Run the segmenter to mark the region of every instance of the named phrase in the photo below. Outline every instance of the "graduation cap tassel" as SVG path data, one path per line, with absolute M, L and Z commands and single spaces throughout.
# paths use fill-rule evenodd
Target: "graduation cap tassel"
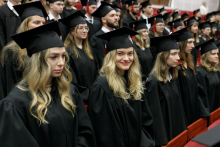
M 105 46 L 105 57 L 107 53 L 108 53 L 106 43 Z
M 220 38 L 220 30 L 219 28 L 218 34 L 218 38 Z
M 46 22 L 47 24 L 49 21 L 49 19 L 47 15 Z
M 197 65 L 201 65 L 201 60 L 200 62 L 201 54 L 201 46 L 199 49 L 199 52 L 197 60 Z
M 156 18 L 155 16 L 154 21 L 153 32 L 156 32 Z
M 187 27 L 187 20 L 185 23 L 185 27 Z
M 171 30 L 173 34 L 174 32 L 174 22 L 172 25 L 172 30 Z
M 87 10 L 86 8 L 86 13 L 89 13 L 89 0 L 87 2 L 87 8 L 86 6 Z
M 133 7 L 133 0 L 132 3 L 132 8 L 131 13 L 133 13 L 134 12 Z
M 120 0 L 120 4 L 119 7 L 122 8 L 122 0 Z

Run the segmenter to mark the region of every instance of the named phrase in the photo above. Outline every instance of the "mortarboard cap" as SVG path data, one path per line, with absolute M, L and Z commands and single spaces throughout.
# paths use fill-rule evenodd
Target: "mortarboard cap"
M 143 29 L 148 29 L 146 25 L 146 19 L 141 19 L 143 20 L 138 20 L 133 22 L 129 24 L 131 29 L 132 27 L 134 31 L 137 31 Z
M 81 0 L 82 7 L 83 6 L 87 6 L 88 3 L 88 6 L 93 5 L 97 5 L 96 1 L 94 0 Z
M 59 20 L 59 22 L 63 23 L 68 29 L 73 28 L 78 25 L 81 24 L 85 24 L 86 22 L 84 19 L 85 15 L 80 11 L 78 11 L 66 17 Z
M 59 36 L 60 32 L 59 27 L 57 21 L 53 21 L 55 22 L 52 22 L 36 28 L 11 36 L 11 37 L 20 47 L 22 49 L 26 48 L 29 57 L 30 57 L 35 53 L 51 48 L 56 47 L 64 47 L 64 45 L 62 41 Z
M 184 21 L 185 26 L 187 26 L 193 24 L 194 22 L 198 22 L 197 23 L 199 22 L 195 19 L 194 15 L 192 18 L 191 16 L 188 20 Z
M 151 26 L 155 25 L 154 24 L 155 19 L 156 19 L 156 23 L 155 26 L 158 22 L 159 23 L 163 22 L 162 15 L 156 15 L 156 16 L 148 18 L 148 22 L 151 23 Z
M 196 13 L 200 12 L 200 9 L 197 9 L 193 11 L 194 16 Z
M 210 23 L 211 28 L 216 27 L 214 28 L 218 28 L 218 24 L 214 22 L 210 22 L 209 25 Z
M 148 1 L 145 1 L 140 4 L 140 5 L 143 7 L 141 8 L 146 7 L 150 5 L 151 5 L 150 0 L 146 0 Z
M 120 6 L 119 8 L 119 3 L 117 1 L 113 1 L 112 4 L 112 9 L 113 7 L 116 12 L 120 12 L 121 10 Z
M 157 10 L 158 15 L 159 14 L 164 11 L 166 11 L 164 7 L 162 7 L 162 8 Z
M 211 27 L 209 23 L 210 22 L 203 22 L 205 23 L 200 23 L 199 26 L 200 29 L 204 29 L 208 27 Z
M 192 25 L 188 26 L 180 30 L 173 33 L 174 34 L 172 35 L 177 34 L 177 41 L 179 42 L 187 40 L 191 38 L 194 38 L 190 32 L 189 32 L 187 28 L 191 26 Z
M 164 21 L 165 21 L 173 16 L 170 15 L 171 12 L 167 12 L 169 13 L 166 13 L 162 16 Z
M 172 15 L 173 19 L 174 19 L 179 16 L 180 16 L 178 12 L 174 12 Z
M 183 20 L 179 19 L 176 19 L 178 20 L 175 20 L 171 22 L 170 22 L 167 24 L 171 27 L 171 31 L 174 32 L 173 28 L 174 29 L 175 27 L 175 29 L 180 26 L 183 26 L 181 21 Z
M 213 15 L 213 11 L 212 13 L 208 13 L 204 18 L 206 21 L 212 17 Z
M 99 18 L 105 17 L 110 11 L 115 10 L 111 7 L 112 5 L 111 4 L 104 2 L 101 4 L 101 6 L 91 15 Z
M 218 125 L 211 129 L 203 133 L 192 139 L 192 141 L 194 141 L 199 143 L 203 145 L 205 145 L 211 147 L 219 147 L 220 145 L 220 124 L 218 124 Z
M 138 5 L 138 4 L 137 0 L 130 0 L 128 4 L 130 6 L 132 6 L 132 3 L 134 5 Z
M 179 49 L 179 47 L 177 43 L 177 39 L 176 41 L 177 35 L 175 34 L 176 35 L 171 34 L 171 35 L 164 36 L 152 38 L 150 38 L 150 42 L 151 46 L 155 46 L 156 52 L 155 50 L 156 54 L 157 54 L 161 52 L 166 51 L 173 49 Z
M 214 14 L 212 15 L 220 15 L 220 11 L 216 11 L 212 13 Z
M 189 15 L 186 13 L 184 13 L 181 17 L 182 20 L 186 20 L 184 19 L 189 18 Z
M 202 48 L 201 49 L 201 55 L 215 49 L 217 49 L 217 47 L 214 43 L 214 39 L 211 39 L 201 44 L 196 46 L 195 48 L 198 49 Z
M 44 8 L 40 1 L 35 1 L 37 2 L 33 2 L 19 5 L 13 6 L 14 8 L 21 18 L 21 21 L 23 21 L 27 18 L 31 16 L 38 15 L 36 16 L 47 17 L 47 13 Z
M 118 29 L 101 35 L 95 36 L 102 39 L 108 41 L 107 46 L 107 51 L 109 52 L 116 49 L 125 48 L 133 47 L 133 43 L 131 37 L 132 36 L 134 36 L 138 34 L 138 33 L 126 27 L 125 27 Z
M 59 1 L 63 2 L 63 0 L 49 0 L 49 3 L 53 3 L 57 1 Z

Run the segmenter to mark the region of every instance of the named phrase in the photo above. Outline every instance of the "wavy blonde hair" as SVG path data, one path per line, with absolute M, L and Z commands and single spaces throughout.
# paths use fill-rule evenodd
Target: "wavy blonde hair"
M 127 104 L 127 100 L 131 98 L 131 94 L 135 100 L 141 100 L 143 92 L 144 92 L 144 87 L 142 83 L 142 79 L 140 71 L 140 66 L 137 55 L 134 49 L 133 48 L 134 55 L 134 59 L 132 64 L 127 72 L 127 82 L 129 86 L 129 94 L 126 90 L 126 80 L 123 76 L 118 74 L 116 64 L 116 56 L 117 50 L 110 51 L 105 57 L 104 60 L 103 65 L 100 71 L 100 75 L 106 77 L 110 88 L 114 92 L 114 96 L 117 97 L 122 98 Z
M 166 51 L 160 53 L 162 54 L 158 53 L 157 56 L 155 63 L 155 64 L 150 74 L 150 75 L 154 75 L 160 82 L 166 83 L 168 81 L 169 73 L 172 75 L 172 80 L 176 80 L 178 76 L 178 67 L 172 68 L 170 68 L 169 72 L 168 69 L 167 60 L 170 54 L 170 50 Z
M 139 34 L 137 35 L 135 35 L 135 40 L 134 41 L 137 46 L 141 49 L 144 47 L 145 48 L 149 48 L 150 46 L 150 40 L 148 36 L 146 40 L 143 40 L 142 35 L 143 37 L 143 29 L 142 29 L 137 31 Z
M 74 38 L 75 38 L 74 33 L 76 33 L 76 31 L 79 25 L 78 25 L 75 27 L 70 29 L 70 31 L 66 38 L 65 43 L 64 41 L 64 45 L 67 49 L 67 47 L 70 47 L 70 54 L 74 53 L 77 59 L 78 58 L 80 57 L 79 53 L 76 48 L 76 44 Z M 87 38 L 83 40 L 82 45 L 83 43 L 83 48 L 88 56 L 91 60 L 94 60 L 94 58 L 91 51 L 88 40 L 88 36 Z
M 5 63 L 5 60 L 6 62 L 8 58 L 9 59 L 7 52 L 10 51 L 16 53 L 12 55 L 15 56 L 13 57 L 17 56 L 18 67 L 17 70 L 23 70 L 25 66 L 25 63 L 29 57 L 28 58 L 26 49 L 21 49 L 17 44 L 15 41 L 11 41 L 10 43 L 3 48 L 1 55 L 1 62 L 3 67 Z M 28 23 L 31 21 L 32 17 L 33 16 L 31 16 L 27 18 L 22 22 L 17 31 L 17 34 L 20 33 L 24 32 L 28 30 L 29 30 L 28 27 Z M 11 58 L 10 60 L 12 60 Z
M 198 32 L 194 34 L 191 30 L 191 28 L 193 26 L 188 27 L 190 28 L 187 28 L 190 33 L 193 34 L 194 40 L 195 38 L 196 43 L 197 43 L 201 42 L 199 41 L 199 37 Z M 192 22 L 192 25 L 196 24 L 199 25 L 199 23 L 198 22 L 194 22 L 193 24 Z
M 193 72 L 193 74 L 196 74 L 195 67 L 193 61 L 193 57 L 191 53 L 185 53 L 186 45 L 187 47 L 188 40 L 183 41 L 179 42 L 178 41 L 178 45 L 180 49 L 180 55 L 179 53 L 181 65 L 180 66 L 183 71 L 183 75 L 186 76 L 185 69 L 183 64 L 186 63 L 187 63 L 187 65 Z
M 16 87 L 22 90 L 23 91 L 27 91 L 31 94 L 32 98 L 32 100 L 29 111 L 30 111 L 30 114 L 38 120 L 40 125 L 41 125 L 41 123 L 45 124 L 49 122 L 45 119 L 45 117 L 47 113 L 49 104 L 50 104 L 52 99 L 50 94 L 46 89 L 46 84 L 50 76 L 51 72 L 50 65 L 47 61 L 47 60 L 49 53 L 49 49 L 48 49 L 37 53 L 33 54 L 28 63 L 27 66 L 24 71 L 24 77 L 23 79 Z M 69 60 L 69 58 L 66 54 L 64 67 L 62 73 L 60 77 L 54 78 L 54 83 L 52 84 L 56 84 L 61 98 L 61 102 L 64 108 L 71 112 L 73 116 L 75 111 L 76 107 L 73 102 L 69 93 L 70 89 L 69 85 L 72 79 L 72 77 L 68 67 L 67 63 Z
M 69 6 L 70 5 L 68 1 L 69 0 L 64 0 L 64 7 Z M 75 7 L 75 4 L 71 6 L 71 7 Z M 76 0 L 74 0 L 74 1 L 75 1 Z
M 203 54 L 200 59 L 201 63 L 201 66 L 205 68 L 207 71 L 211 72 L 211 71 L 215 72 L 219 70 L 217 66 L 219 62 L 214 64 L 210 64 L 208 57 L 209 59 L 209 57 L 212 53 L 212 51 L 210 51 L 208 52 Z
M 153 26 L 151 26 L 151 28 L 149 30 L 149 35 L 154 35 L 155 37 L 155 32 L 153 32 Z M 163 33 L 161 33 L 160 35 L 159 33 L 159 37 L 163 35 Z M 164 29 L 165 29 L 165 28 L 164 27 Z

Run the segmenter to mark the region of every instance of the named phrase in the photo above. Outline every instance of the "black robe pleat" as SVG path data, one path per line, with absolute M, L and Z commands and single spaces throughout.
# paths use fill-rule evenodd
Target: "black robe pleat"
M 1 61 L 0 64 L 0 100 L 4 98 L 5 96 L 4 92 L 5 94 L 5 85 L 4 87 L 5 83 L 5 77 L 4 70 L 1 64 Z
M 95 17 L 93 17 L 93 24 L 92 24 L 87 21 L 86 22 L 89 28 L 88 37 L 89 41 L 93 35 L 101 29 L 102 25 L 102 23 L 100 19 Z
M 20 17 L 15 14 L 14 13 L 14 12 L 10 10 L 7 4 L 7 3 L 1 6 L 0 7 L 0 51 L 2 50 L 4 46 L 12 40 L 11 35 L 14 35 L 16 32 L 21 23 Z
M 197 66 L 197 60 L 199 52 L 199 50 L 195 48 L 193 48 L 191 52 L 191 53 L 193 57 L 193 61 L 195 66 Z M 194 45 L 195 47 L 200 44 L 200 42 L 198 43 L 197 44 L 195 40 L 194 42 Z
M 47 106 L 48 110 L 45 119 L 50 123 L 39 125 L 37 119 L 32 116 L 29 111 L 32 99 L 30 96 L 29 92 L 24 92 L 17 88 L 12 91 L 6 98 L 0 101 L 0 146 L 3 147 L 29 147 L 27 146 L 36 147 L 96 147 L 94 134 L 91 123 L 82 100 L 75 86 L 71 85 L 70 88 L 70 94 L 76 107 L 75 111 L 74 116 L 67 110 L 62 106 L 60 96 L 55 84 L 54 85 L 51 92 L 52 102 Z
M 219 71 L 215 72 L 211 72 L 207 71 L 204 67 L 197 67 L 196 69 L 197 75 L 196 75 L 198 83 L 198 93 L 199 95 L 203 101 L 205 108 L 206 106 L 207 112 L 212 113 L 212 112 L 220 107 L 220 95 L 219 91 L 220 87 L 220 76 Z
M 121 98 L 115 97 L 114 96 L 113 92 L 109 87 L 106 77 L 100 75 L 90 89 L 90 93 L 88 109 L 88 113 L 92 123 L 96 137 L 97 147 L 154 147 L 154 140 L 153 142 L 154 134 L 152 116 L 148 105 L 145 96 L 142 97 L 142 101 L 138 100 L 129 99 L 128 104 L 124 102 Z
M 175 137 L 181 133 L 185 130 L 186 130 L 186 121 L 183 107 L 182 103 L 181 94 L 179 89 L 179 85 L 178 80 L 172 80 L 169 82 L 168 80 L 166 84 L 159 82 L 155 76 L 151 75 L 150 75 L 145 85 L 147 90 L 146 91 L 146 96 L 148 100 L 150 109 L 152 113 L 153 117 L 153 120 L 155 128 L 155 142 L 156 146 L 164 145 L 166 144 Z

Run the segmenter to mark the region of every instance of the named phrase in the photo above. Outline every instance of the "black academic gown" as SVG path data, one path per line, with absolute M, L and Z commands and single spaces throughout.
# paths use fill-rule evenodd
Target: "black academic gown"
M 78 11 L 74 9 L 69 10 L 68 8 L 67 10 L 65 6 L 63 9 L 63 11 L 61 15 L 62 18 L 66 17 L 76 12 Z
M 0 64 L 0 100 L 4 98 L 5 96 L 4 92 L 5 94 L 5 85 L 4 87 L 5 83 L 5 77 L 4 70 L 1 64 L 1 61 Z
M 198 83 L 198 93 L 201 98 L 202 98 L 204 105 L 211 114 L 212 112 L 220 107 L 220 95 L 219 91 L 220 87 L 220 80 L 219 71 L 215 72 L 211 72 L 207 71 L 204 67 L 197 67 L 196 69 L 197 75 L 196 75 Z
M 142 146 L 147 147 L 154 147 L 154 143 L 153 139 L 154 135 L 152 116 L 150 111 L 146 100 L 143 95 L 142 101 L 138 100 L 131 100 L 133 99 L 128 100 L 128 104 L 124 102 L 121 98 L 115 97 L 112 90 L 109 87 L 107 80 L 104 76 L 99 76 L 95 82 L 90 89 L 90 93 L 88 109 L 88 113 L 92 123 L 96 137 L 97 147 L 138 147 Z
M 7 96 L 16 85 L 17 84 L 22 80 L 23 74 L 24 69 L 20 69 L 18 70 L 19 65 L 18 64 L 18 53 L 14 51 L 10 50 L 7 50 L 6 53 L 7 58 L 4 59 L 5 65 L 4 63 L 4 67 L 3 70 L 4 68 L 5 80 L 5 96 Z M 16 46 L 14 46 L 14 49 L 19 48 Z
M 89 41 L 93 35 L 101 29 L 102 25 L 102 24 L 99 18 L 93 17 L 93 24 L 89 22 L 86 20 L 86 22 L 89 28 L 88 37 Z
M 96 36 L 106 33 L 104 31 L 100 30 L 92 36 L 90 40 L 90 46 L 92 47 L 92 51 L 93 50 L 95 55 L 96 55 L 99 67 L 100 69 L 102 66 L 102 65 L 105 55 L 105 43 L 107 46 L 107 41 L 104 40 L 97 37 Z
M 175 137 L 181 133 L 185 130 L 186 130 L 186 121 L 184 111 L 182 104 L 181 93 L 180 93 L 178 80 L 174 80 L 169 81 L 165 84 L 161 82 L 160 83 L 154 75 L 150 75 L 145 85 L 147 90 L 146 91 L 146 96 L 149 102 L 149 106 L 153 116 L 153 120 L 155 128 L 155 140 L 156 146 L 164 145 L 166 144 Z
M 170 32 L 165 29 L 167 28 L 164 28 L 163 32 L 163 36 L 166 36 L 170 34 Z
M 122 25 L 123 27 L 127 27 L 132 29 L 134 28 L 131 28 L 129 24 L 137 20 L 137 18 L 135 19 L 129 14 L 127 14 L 123 19 Z
M 39 125 L 37 119 L 32 116 L 29 111 L 32 99 L 30 96 L 29 92 L 25 92 L 20 90 L 21 89 L 16 88 L 4 99 L 0 101 L 0 146 L 3 147 L 29 147 L 27 146 L 36 147 L 96 147 L 95 143 L 95 139 L 91 123 L 82 100 L 75 86 L 70 85 L 70 94 L 73 99 L 74 104 L 76 105 L 76 109 L 73 117 L 71 113 L 62 106 L 60 97 L 56 86 L 53 86 L 51 93 L 52 101 L 48 106 L 48 110 L 45 118 L 50 123 Z
M 183 105 L 186 117 L 187 123 L 188 126 L 199 119 L 199 118 L 209 116 L 209 114 L 206 109 L 206 108 L 203 104 L 198 94 L 198 87 L 196 75 L 195 76 L 193 72 L 189 67 L 185 68 L 184 66 L 184 70 L 180 67 L 178 75 L 179 84 L 181 85 L 180 88 L 182 100 Z M 184 76 L 183 71 L 185 71 L 186 76 Z
M 195 48 L 193 48 L 191 52 L 191 53 L 193 57 L 193 62 L 196 67 L 197 64 L 197 60 L 199 52 L 199 50 Z M 195 40 L 194 42 L 194 45 L 195 47 L 200 44 L 200 42 L 198 43 L 197 44 Z
M 148 77 L 154 65 L 154 58 L 152 52 L 150 48 L 146 48 L 145 50 L 141 50 L 134 42 L 134 48 L 138 56 L 139 62 L 141 66 L 142 78 L 143 82 L 144 80 L 145 82 Z
M 17 30 L 17 29 L 20 25 L 21 23 L 20 17 L 15 14 L 14 13 L 14 12 L 10 10 L 7 4 L 3 4 L 5 5 L 0 6 L 0 51 L 2 50 L 4 46 L 12 40 L 11 37 L 11 35 L 15 34 Z

